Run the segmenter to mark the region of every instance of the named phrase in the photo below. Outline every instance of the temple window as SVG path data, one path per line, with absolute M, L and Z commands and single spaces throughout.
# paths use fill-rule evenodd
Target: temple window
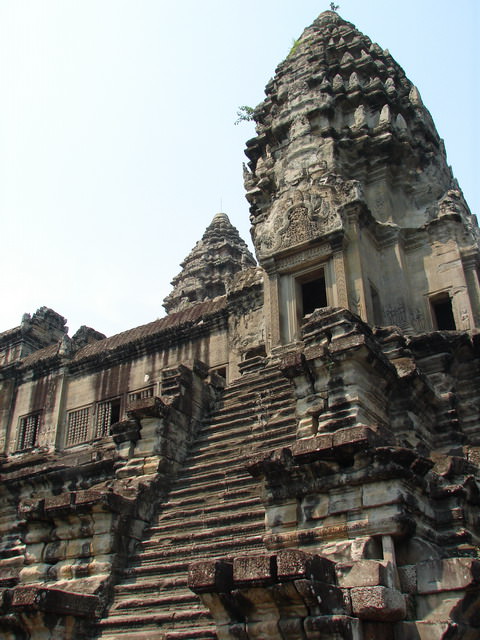
M 154 386 L 150 386 L 145 388 L 134 391 L 128 394 L 128 403 L 147 398 L 154 397 Z
M 90 412 L 90 407 L 86 407 L 70 411 L 67 415 L 67 428 L 65 446 L 72 446 L 87 441 L 89 432 Z
M 311 313 L 316 309 L 323 308 L 333 304 L 334 297 L 332 283 L 332 266 L 330 261 L 319 266 L 281 275 L 279 284 L 280 316 L 280 329 L 282 342 L 285 344 L 299 338 L 303 318 Z
M 17 440 L 17 451 L 23 451 L 34 448 L 37 443 L 37 439 L 40 423 L 40 413 L 35 413 L 20 418 Z
M 430 299 L 431 308 L 436 330 L 456 330 L 456 326 L 453 312 L 451 299 L 448 293 L 442 293 Z
M 327 299 L 327 293 L 325 279 L 325 274 L 323 268 L 320 271 L 298 278 L 297 282 L 299 287 L 299 302 L 301 303 L 300 316 L 303 317 L 311 313 L 316 309 L 328 306 Z
M 102 438 L 109 434 L 109 427 L 120 420 L 120 416 L 121 402 L 119 397 L 111 400 L 103 402 L 97 404 L 95 419 L 95 431 L 94 438 Z

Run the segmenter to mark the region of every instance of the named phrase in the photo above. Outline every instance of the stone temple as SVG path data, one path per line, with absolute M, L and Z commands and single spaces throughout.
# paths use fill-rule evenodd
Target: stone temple
M 164 304 L 166 317 L 108 338 L 85 326 L 69 338 L 64 318 L 45 306 L 0 336 L 0 638 L 7 640 L 214 640 L 399 640 L 476 639 L 480 637 L 480 260 L 478 228 L 447 163 L 444 147 L 418 91 L 392 57 L 335 12 L 327 11 L 308 27 L 266 87 L 266 99 L 255 109 L 256 136 L 247 143 L 245 177 L 257 263 L 224 213 L 218 213 L 184 263 Z

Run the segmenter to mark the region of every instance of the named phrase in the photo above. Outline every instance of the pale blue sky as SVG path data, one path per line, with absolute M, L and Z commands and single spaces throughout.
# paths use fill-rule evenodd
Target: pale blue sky
M 166 2 L 157 0 L 0 0 L 0 223 L 2 246 L 0 257 L 0 332 L 19 324 L 22 314 L 47 304 L 66 317 L 73 334 L 83 323 L 110 335 L 163 316 L 162 302 L 181 263 L 221 206 L 247 241 L 249 237 L 248 207 L 243 195 L 242 170 L 244 142 L 255 134 L 251 123 L 234 126 L 238 105 L 257 105 L 263 98 L 263 88 L 302 31 L 330 2 L 303 0 L 215 0 Z M 479 164 L 480 4 L 479 0 L 338 0 L 340 14 L 389 51 L 419 89 L 446 145 L 449 160 L 474 214 L 480 210 Z

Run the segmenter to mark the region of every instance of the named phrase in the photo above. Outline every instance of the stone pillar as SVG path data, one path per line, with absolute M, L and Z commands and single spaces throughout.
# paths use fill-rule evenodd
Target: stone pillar
M 480 327 L 480 276 L 476 262 L 476 257 L 473 253 L 462 257 L 462 261 L 468 293 L 470 301 L 472 314 L 472 327 Z
M 279 279 L 278 274 L 274 272 L 274 263 L 272 261 L 263 265 L 266 271 L 267 277 L 265 284 L 265 300 L 266 344 L 267 352 L 281 344 L 280 313 L 279 286 Z
M 349 302 L 346 278 L 346 272 L 345 268 L 343 247 L 339 247 L 335 246 L 333 254 L 333 271 L 335 279 L 335 291 L 336 295 L 335 306 L 346 308 L 349 309 Z
M 358 315 L 365 321 L 367 321 L 367 308 L 366 301 L 365 280 L 362 266 L 361 245 L 361 230 L 358 218 L 358 210 L 348 211 L 348 247 L 346 253 L 346 257 L 349 269 L 349 276 L 352 293 L 351 310 Z M 348 308 L 348 304 L 342 306 Z

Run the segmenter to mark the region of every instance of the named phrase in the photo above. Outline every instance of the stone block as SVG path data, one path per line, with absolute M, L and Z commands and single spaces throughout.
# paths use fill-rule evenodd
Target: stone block
M 290 580 L 301 578 L 312 578 L 316 580 L 331 584 L 336 584 L 335 567 L 334 563 L 327 559 L 317 555 L 312 555 L 297 549 L 285 549 L 279 551 L 277 555 L 277 575 L 279 581 Z
M 322 434 L 318 434 L 312 437 L 299 439 L 292 447 L 292 453 L 295 458 L 301 459 L 305 457 L 310 457 L 316 453 L 329 450 L 332 448 L 333 440 L 333 434 L 329 433 Z
M 356 587 L 351 589 L 351 596 L 353 613 L 363 620 L 371 620 L 389 622 L 397 621 L 403 619 L 406 614 L 406 608 L 405 597 L 399 591 L 382 586 L 373 586 L 371 587 Z
M 69 592 L 58 589 L 43 588 L 31 586 L 19 586 L 14 589 L 11 604 L 12 609 L 29 611 L 31 609 L 54 613 L 58 615 L 89 616 L 93 614 L 99 602 L 97 596 Z
M 222 560 L 208 560 L 189 565 L 188 572 L 188 585 L 190 589 L 196 593 L 211 592 L 223 592 L 231 589 L 233 585 L 233 564 Z
M 21 501 L 18 507 L 18 514 L 19 518 L 23 518 L 28 521 L 40 520 L 45 518 L 45 514 L 44 509 L 45 501 L 42 497 L 42 499 L 26 499 Z
M 265 509 L 265 523 L 266 527 L 273 528 L 297 524 L 297 503 L 295 499 L 293 501 L 279 505 L 271 506 L 267 506 Z
M 272 584 L 276 578 L 276 556 L 268 554 L 264 555 L 245 557 L 238 557 L 233 560 L 233 578 L 235 587 L 248 586 L 259 584 L 264 585 Z
M 295 588 L 300 595 L 306 607 L 309 611 L 311 615 L 336 614 L 343 614 L 346 612 L 344 595 L 341 589 L 334 585 L 308 578 L 310 579 L 299 579 L 294 581 Z
M 285 619 L 280 619 L 278 623 L 278 628 L 280 632 L 280 637 L 285 640 L 304 640 L 305 636 L 303 630 L 303 620 L 300 618 L 289 618 Z
M 139 419 L 147 417 L 156 417 L 161 418 L 168 413 L 168 408 L 160 398 L 156 397 L 149 397 L 131 401 L 128 405 L 126 409 L 127 414 L 130 419 Z
M 361 640 L 361 624 L 359 620 L 345 615 L 324 615 L 320 616 L 312 616 L 305 618 L 304 625 L 305 636 L 307 640 L 327 640 L 340 638 L 343 640 Z
M 382 444 L 382 440 L 378 434 L 374 430 L 369 427 L 363 426 L 354 426 L 341 429 L 333 433 L 333 447 L 342 447 L 351 446 L 356 448 L 360 446 L 364 447 L 373 446 L 378 446 Z
M 480 560 L 469 558 L 449 558 L 447 559 L 438 559 L 420 563 L 417 566 L 417 586 L 419 594 L 424 594 L 461 589 L 480 584 Z
M 396 503 L 403 500 L 407 491 L 400 480 L 391 480 L 391 481 L 387 481 L 365 484 L 362 488 L 362 502 L 365 507 L 377 506 Z
M 363 635 L 362 640 L 382 640 L 393 639 L 395 636 L 394 627 L 394 623 L 384 622 L 372 622 L 364 621 L 362 625 L 362 629 Z
M 70 511 L 72 499 L 72 493 L 66 492 L 56 496 L 50 496 L 45 498 L 45 502 L 44 506 L 46 517 L 53 517 L 61 514 Z
M 395 640 L 425 640 L 478 640 L 478 629 L 471 629 L 468 631 L 452 622 L 445 622 L 441 623 L 437 622 L 413 621 L 410 622 L 404 621 L 396 624 L 395 628 L 396 632 Z
M 453 591 L 444 591 L 437 593 L 433 593 L 422 595 L 416 597 L 418 619 L 430 622 L 445 622 L 452 621 L 465 623 L 476 627 L 480 627 L 480 620 L 479 595 L 477 590 L 473 592 Z
M 248 620 L 245 626 L 249 640 L 278 640 L 278 620 L 274 619 L 271 620 L 267 619 L 250 622 Z
M 329 514 L 333 514 L 345 512 L 357 509 L 361 507 L 362 497 L 360 487 L 354 487 L 350 489 L 344 488 L 337 490 L 333 490 L 329 492 L 328 511 Z
M 339 587 L 344 588 L 380 586 L 388 586 L 388 573 L 385 566 L 380 561 L 366 559 L 351 563 L 340 563 L 336 565 L 336 569 Z
M 329 499 L 327 494 L 308 494 L 302 499 L 301 506 L 301 511 L 303 516 L 303 520 L 306 522 L 313 520 L 317 520 L 325 518 L 328 514 L 329 504 Z
M 404 593 L 412 594 L 417 592 L 417 574 L 416 565 L 407 565 L 398 568 L 398 573 L 400 584 L 401 591 Z

